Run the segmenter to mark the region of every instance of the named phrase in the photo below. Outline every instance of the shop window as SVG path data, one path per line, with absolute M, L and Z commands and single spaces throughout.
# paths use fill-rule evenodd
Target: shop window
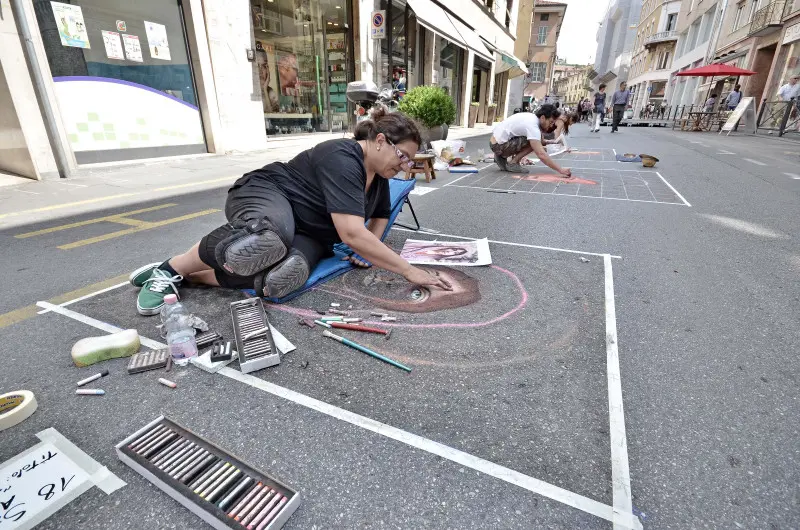
M 34 8 L 48 63 L 52 74 L 62 122 L 78 164 L 161 156 L 206 152 L 205 141 L 185 35 L 181 10 L 177 0 L 131 2 L 124 0 L 77 0 L 56 2 L 34 0 Z
M 463 49 L 442 37 L 435 35 L 435 45 L 434 56 L 437 63 L 434 67 L 432 84 L 442 87 L 453 99 L 456 104 L 457 109 L 460 108 L 460 99 L 461 77 L 463 58 Z
M 324 3 L 313 0 L 250 0 L 256 55 L 256 62 L 266 130 L 269 135 L 335 130 L 342 130 L 349 121 L 345 92 L 348 79 L 347 12 L 347 4 L 344 0 Z

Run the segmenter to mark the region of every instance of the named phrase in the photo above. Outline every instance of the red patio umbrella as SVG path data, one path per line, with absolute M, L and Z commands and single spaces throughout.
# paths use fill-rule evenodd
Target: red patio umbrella
M 711 86 L 713 83 L 713 78 L 716 76 L 746 76 L 755 75 L 757 72 L 752 71 L 725 64 L 714 63 L 701 67 L 683 71 L 676 74 L 676 76 L 711 77 L 711 81 L 707 95 L 707 101 L 711 90 Z
M 678 76 L 699 76 L 703 77 L 726 76 L 746 76 L 755 75 L 757 72 L 752 71 L 725 64 L 716 64 L 716 63 L 701 67 L 680 72 L 675 75 Z

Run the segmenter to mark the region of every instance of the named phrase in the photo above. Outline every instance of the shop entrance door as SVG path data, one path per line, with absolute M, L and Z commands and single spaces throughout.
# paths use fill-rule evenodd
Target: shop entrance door
M 61 117 L 71 147 L 79 164 L 201 153 L 207 152 L 180 3 L 176 0 L 73 0 L 69 3 L 34 0 L 35 12 L 53 79 Z

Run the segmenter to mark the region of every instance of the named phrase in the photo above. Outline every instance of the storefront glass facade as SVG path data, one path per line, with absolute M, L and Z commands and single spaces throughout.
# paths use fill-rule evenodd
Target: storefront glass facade
M 348 0 L 250 0 L 259 89 L 261 93 L 265 127 L 268 135 L 294 134 L 321 131 L 340 131 L 347 127 L 349 116 L 345 92 L 347 83 L 352 77 L 350 41 L 348 33 Z
M 73 0 L 69 3 L 34 0 L 34 7 L 55 88 L 55 93 L 68 140 L 79 164 L 207 152 L 184 27 L 182 12 L 177 0 L 143 0 L 136 2 L 121 0 Z

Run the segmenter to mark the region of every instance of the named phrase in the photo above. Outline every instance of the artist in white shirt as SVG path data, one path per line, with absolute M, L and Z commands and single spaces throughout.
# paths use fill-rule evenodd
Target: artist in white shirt
M 490 144 L 493 153 L 495 162 L 501 170 L 526 174 L 528 170 L 520 165 L 523 158 L 532 152 L 546 165 L 566 177 L 571 177 L 570 169 L 559 166 L 547 153 L 542 143 L 542 133 L 551 130 L 560 113 L 553 105 L 546 104 L 541 106 L 535 114 L 524 112 L 512 115 L 494 126 Z
M 786 84 L 781 87 L 778 93 L 779 98 L 783 101 L 789 101 L 793 98 L 797 100 L 800 95 L 800 83 L 797 82 L 800 80 L 800 75 L 793 75 Z

